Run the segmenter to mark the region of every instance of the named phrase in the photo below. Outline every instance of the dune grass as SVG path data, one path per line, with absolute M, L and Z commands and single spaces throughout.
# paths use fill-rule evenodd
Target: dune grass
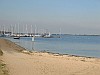
M 1 49 L 0 50 L 0 56 L 4 54 L 3 53 Z
M 6 63 L 5 65 L 1 59 L 0 60 L 0 75 L 9 75 L 8 72 L 7 68 L 6 67 Z M 0 56 L 4 55 L 3 54 L 2 50 L 0 48 Z

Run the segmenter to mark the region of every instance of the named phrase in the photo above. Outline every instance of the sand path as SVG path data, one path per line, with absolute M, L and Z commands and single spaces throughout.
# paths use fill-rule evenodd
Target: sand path
M 100 59 L 86 58 L 80 57 L 64 56 L 59 56 L 46 53 L 37 53 L 27 54 L 19 52 L 15 52 L 17 51 L 13 49 L 19 49 L 18 47 L 16 48 L 16 46 L 12 46 L 15 44 L 12 45 L 12 43 L 8 44 L 10 42 L 2 39 L 0 41 L 0 46 L 4 53 L 4 55 L 2 57 L 3 61 L 6 63 L 9 70 L 10 75 L 100 75 Z

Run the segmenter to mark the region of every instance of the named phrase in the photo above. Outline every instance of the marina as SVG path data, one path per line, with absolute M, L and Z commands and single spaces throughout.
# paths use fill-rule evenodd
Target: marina
M 21 46 L 31 51 L 33 50 L 38 51 L 42 51 L 55 53 L 64 54 L 76 55 L 81 56 L 93 57 L 97 57 L 100 58 L 100 35 L 79 35 L 65 34 L 61 34 L 61 28 L 59 34 L 52 34 L 49 32 L 45 32 L 41 34 L 42 33 L 37 33 L 36 28 L 34 32 L 32 32 L 33 30 L 31 29 L 31 32 L 28 32 L 28 30 L 26 27 L 27 32 L 26 30 L 27 33 L 23 32 L 23 33 L 18 30 L 20 29 L 16 29 L 19 31 L 15 33 L 14 31 L 10 31 L 8 32 L 4 30 L 5 31 L 0 31 L 1 38 L 5 38 L 11 40 L 11 41 L 16 43 Z

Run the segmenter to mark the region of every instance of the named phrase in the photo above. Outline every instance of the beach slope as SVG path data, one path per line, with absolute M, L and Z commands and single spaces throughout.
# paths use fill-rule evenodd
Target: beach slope
M 25 49 L 21 47 L 10 41 L 4 39 L 0 39 L 0 48 L 3 52 L 3 57 L 2 55 L 0 59 L 2 59 L 5 63 L 9 71 L 9 74 L 12 75 L 100 75 L 100 59 L 96 58 L 79 57 L 75 56 L 67 55 L 62 55 L 49 53 L 35 52 L 31 52 L 25 51 Z

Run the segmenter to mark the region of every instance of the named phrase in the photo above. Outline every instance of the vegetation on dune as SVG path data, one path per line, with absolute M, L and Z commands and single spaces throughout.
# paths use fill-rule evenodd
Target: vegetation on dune
M 3 64 L 1 60 L 0 63 L 0 75 L 9 75 L 8 72 L 8 70 L 6 68 L 6 64 Z
M 4 54 L 3 53 L 1 49 L 0 50 L 0 56 Z
M 6 63 L 5 65 L 1 59 L 0 60 L 0 75 L 9 75 L 8 72 L 7 68 L 6 67 Z M 0 48 L 0 56 L 4 55 L 3 54 L 2 50 Z

